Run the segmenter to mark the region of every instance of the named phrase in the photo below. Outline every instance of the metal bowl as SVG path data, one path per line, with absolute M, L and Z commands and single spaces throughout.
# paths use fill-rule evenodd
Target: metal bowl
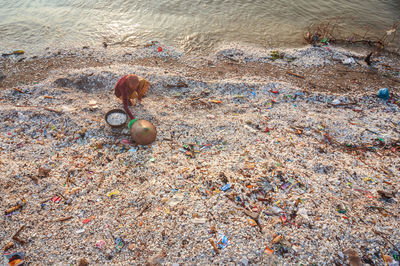
M 118 128 L 123 127 L 126 123 L 128 119 L 128 116 L 124 110 L 118 109 L 113 109 L 106 113 L 105 118 L 107 124 L 113 128 Z M 111 123 L 113 122 L 109 120 L 112 118 L 113 114 L 120 114 L 114 116 L 118 116 L 118 121 L 117 119 L 116 123 Z

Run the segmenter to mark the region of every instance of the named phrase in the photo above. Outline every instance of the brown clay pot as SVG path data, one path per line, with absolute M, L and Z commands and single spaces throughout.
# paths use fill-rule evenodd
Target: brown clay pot
M 153 124 L 148 121 L 144 120 L 138 120 L 131 126 L 130 131 L 132 139 L 138 144 L 143 145 L 147 145 L 153 142 L 156 138 L 157 133 L 156 129 Z

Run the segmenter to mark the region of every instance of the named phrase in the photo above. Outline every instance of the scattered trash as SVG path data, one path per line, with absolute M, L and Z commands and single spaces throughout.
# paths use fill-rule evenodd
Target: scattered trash
M 254 226 L 252 227 L 257 226 L 257 222 L 253 219 L 250 219 L 249 217 L 248 221 L 251 227 L 252 226 Z
M 115 195 L 119 195 L 120 194 L 119 190 L 114 190 L 108 193 L 107 194 L 108 197 L 111 197 Z
M 4 252 L 8 251 L 8 250 L 14 246 L 14 243 L 12 242 L 8 243 L 4 248 Z
M 51 201 L 55 203 L 59 203 L 60 202 L 62 198 L 56 195 L 52 197 Z
M 388 88 L 383 88 L 379 90 L 378 95 L 379 98 L 385 100 L 389 100 L 390 98 L 390 94 Z
M 16 252 L 14 253 L 4 254 L 4 265 L 15 266 L 23 265 L 24 264 L 24 260 L 25 256 L 24 252 Z
M 284 53 L 277 50 L 273 51 L 271 51 L 270 54 L 272 60 L 274 61 L 278 59 L 283 59 L 284 57 Z
M 96 241 L 96 245 L 95 243 L 96 248 L 100 249 L 104 249 L 106 246 L 106 242 L 103 240 L 100 240 Z
M 232 187 L 231 184 L 228 184 L 224 185 L 222 188 L 221 186 L 221 191 L 225 191 L 224 192 L 228 190 Z
M 160 45 L 157 49 L 158 52 L 162 52 L 163 50 L 163 49 Z
M 80 229 L 75 232 L 76 234 L 80 234 L 86 231 L 84 230 L 86 229 Z
M 279 243 L 283 238 L 283 236 L 281 235 L 277 235 L 272 241 L 272 245 Z
M 118 237 L 115 241 L 116 245 L 115 247 L 117 251 L 118 252 L 119 252 L 125 247 L 125 243 L 123 239 L 119 237 L 119 239 Z
M 195 218 L 191 220 L 193 221 L 192 222 L 195 224 L 203 224 L 208 220 L 205 218 Z
M 341 205 L 338 205 L 337 209 L 338 213 L 345 214 L 347 213 L 347 208 L 340 204 Z
M 270 255 L 271 255 L 275 252 L 267 246 L 266 246 L 264 250 L 264 253 Z
M 97 101 L 93 100 L 90 100 L 88 103 L 88 104 L 91 108 L 96 109 L 100 107 L 97 105 Z M 109 119 L 110 121 L 110 118 Z
M 393 260 L 395 259 L 391 256 L 387 255 L 383 255 L 384 260 L 387 265 L 390 266 L 399 266 L 399 261 Z
M 229 61 L 215 62 L 215 76 L 211 81 L 185 77 L 182 68 L 164 74 L 163 60 L 158 57 L 144 62 L 158 61 L 159 68 L 132 66 L 151 80 L 154 85 L 141 105 L 134 107 L 134 113 L 157 124 L 160 140 L 150 146 L 137 145 L 129 140 L 129 129 L 109 127 L 102 116 L 116 104 L 106 100 L 116 78 L 126 70 L 124 66 L 116 68 L 78 68 L 62 74 L 76 85 L 50 86 L 51 77 L 44 82 L 2 90 L 2 128 L 0 149 L 4 154 L 0 161 L 3 172 L 1 197 L 7 228 L 3 243 L 9 253 L 22 246 L 31 263 L 43 258 L 43 263 L 77 264 L 82 256 L 91 264 L 144 264 L 163 249 L 168 249 L 168 264 L 183 262 L 188 255 L 202 253 L 191 263 L 216 264 L 270 265 L 269 258 L 280 264 L 348 264 L 347 257 L 334 248 L 352 247 L 363 261 L 369 258 L 376 263 L 384 263 L 376 248 L 381 245 L 387 255 L 395 258 L 390 249 L 398 245 L 398 233 L 395 228 L 398 205 L 398 184 L 395 180 L 400 171 L 397 161 L 400 145 L 397 139 L 400 125 L 398 106 L 391 101 L 384 105 L 376 95 L 353 93 L 358 81 L 351 77 L 363 67 L 355 66 L 343 88 L 351 87 L 351 92 L 316 92 L 312 84 L 314 70 L 299 68 L 301 57 L 291 64 L 278 59 L 280 77 L 295 81 L 295 85 L 265 78 L 249 77 L 234 79 L 227 74 L 219 81 L 218 68 L 234 70 L 241 67 Z M 324 48 L 312 48 L 307 54 L 309 61 L 320 60 L 313 54 L 316 50 L 337 57 L 336 47 L 329 52 Z M 63 113 L 48 112 L 43 108 L 35 109 L 31 106 L 62 106 Z M 191 72 L 204 72 L 202 60 L 190 68 Z M 11 236 L 25 221 L 28 227 L 19 236 Z M 78 254 L 72 250 L 84 245 L 89 253 Z M 333 74 L 316 86 L 328 86 Z M 246 50 L 236 58 L 247 62 Z M 45 229 L 34 225 L 44 217 Z M 106 109 L 93 112 L 88 108 L 95 106 Z M 377 85 L 376 80 L 371 75 L 371 89 Z M 25 204 L 17 199 L 23 195 L 29 201 Z M 190 105 L 199 99 L 205 104 Z M 154 53 L 157 44 L 146 52 Z M 392 99 L 399 101 L 394 89 Z M 374 234 L 374 230 L 381 230 L 383 235 Z M 41 182 L 35 184 L 31 175 Z M 287 67 L 296 73 L 285 72 Z M 301 93 L 296 86 L 304 86 Z M 5 246 L 11 240 L 14 246 Z M 263 62 L 270 60 L 268 53 Z M 379 71 L 383 68 L 376 60 Z M 59 246 L 44 244 L 53 242 Z M 31 248 L 33 241 L 38 247 Z M 19 107 L 29 103 L 30 107 Z
M 219 249 L 223 249 L 224 248 L 228 245 L 228 238 L 223 234 L 219 234 L 218 237 L 217 245 Z

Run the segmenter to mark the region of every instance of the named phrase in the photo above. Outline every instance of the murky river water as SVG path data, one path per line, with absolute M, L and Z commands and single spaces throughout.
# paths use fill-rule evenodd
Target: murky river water
M 309 24 L 316 21 L 339 16 L 346 18 L 342 25 L 347 32 L 355 31 L 364 32 L 366 26 L 373 32 L 384 33 L 396 20 L 400 20 L 400 0 L 229 0 L 111 0 L 0 0 L 0 52 L 17 49 L 39 52 L 47 48 L 89 45 L 90 46 L 100 46 L 104 41 L 113 45 L 134 45 L 153 40 L 189 51 L 206 52 L 222 43 L 231 42 L 249 43 L 266 47 L 287 46 L 300 46 L 302 41 L 302 35 Z

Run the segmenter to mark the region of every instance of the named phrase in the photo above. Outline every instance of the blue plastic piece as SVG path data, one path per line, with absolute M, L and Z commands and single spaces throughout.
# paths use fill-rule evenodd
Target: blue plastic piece
M 231 188 L 231 184 L 228 184 L 224 185 L 221 189 L 222 191 L 226 191 L 230 189 Z
M 388 100 L 390 98 L 390 94 L 388 89 L 387 88 L 384 88 L 380 89 L 378 93 L 378 97 L 384 100 Z

